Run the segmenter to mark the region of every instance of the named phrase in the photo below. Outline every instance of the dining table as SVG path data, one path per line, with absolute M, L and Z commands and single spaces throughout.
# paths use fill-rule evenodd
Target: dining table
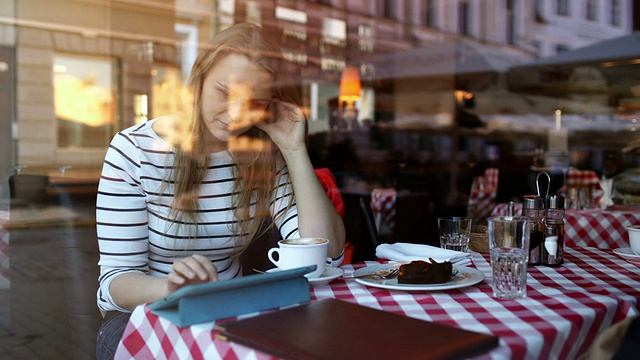
M 472 285 L 462 285 L 451 288 L 440 287 L 411 290 L 396 289 L 360 281 L 337 278 L 327 284 L 310 288 L 311 301 L 333 298 L 413 318 L 451 326 L 499 337 L 499 346 L 475 358 L 482 359 L 573 359 L 586 351 L 597 336 L 612 325 L 626 318 L 637 315 L 640 298 L 640 267 L 626 261 L 609 249 L 578 247 L 566 247 L 564 264 L 559 267 L 536 266 L 527 268 L 527 297 L 514 300 L 499 300 L 492 295 L 490 258 L 488 254 L 472 252 L 472 268 L 482 273 L 483 279 Z M 221 339 L 215 325 L 258 315 L 275 309 L 180 328 L 168 320 L 152 313 L 148 303 L 135 307 L 115 354 L 115 359 L 273 359 L 272 355 L 232 342 Z M 346 276 L 366 267 L 388 263 L 383 259 L 341 266 Z M 397 348 L 398 358 L 402 358 L 402 348 Z
M 629 239 L 627 227 L 633 225 L 640 224 L 640 208 L 635 208 L 618 206 L 614 206 L 606 209 L 594 208 L 582 210 L 572 209 L 566 209 L 564 218 L 565 244 L 569 246 L 607 248 L 615 249 L 629 247 Z M 491 216 L 507 215 L 508 209 L 508 204 L 502 203 L 495 206 L 491 213 Z M 514 207 L 514 215 L 522 215 L 522 203 L 516 203 Z

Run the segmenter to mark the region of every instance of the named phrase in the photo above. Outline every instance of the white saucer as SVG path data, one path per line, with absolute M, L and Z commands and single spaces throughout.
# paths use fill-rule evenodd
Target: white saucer
M 620 256 L 629 262 L 635 265 L 640 265 L 640 255 L 636 255 L 631 249 L 630 247 L 627 247 L 623 248 L 618 248 L 613 250 L 614 253 Z
M 318 287 L 326 285 L 343 275 L 344 270 L 338 267 L 326 266 L 324 272 L 320 276 L 312 278 L 308 278 L 310 286 L 314 287 Z M 281 270 L 278 268 L 273 268 L 266 271 L 267 272 L 274 272 Z

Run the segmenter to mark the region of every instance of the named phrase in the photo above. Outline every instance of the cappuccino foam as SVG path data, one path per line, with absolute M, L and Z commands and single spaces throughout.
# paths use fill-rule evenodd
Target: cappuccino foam
M 281 244 L 292 245 L 308 245 L 323 244 L 327 242 L 328 242 L 328 240 L 319 238 L 303 238 L 301 239 L 293 239 L 281 240 Z

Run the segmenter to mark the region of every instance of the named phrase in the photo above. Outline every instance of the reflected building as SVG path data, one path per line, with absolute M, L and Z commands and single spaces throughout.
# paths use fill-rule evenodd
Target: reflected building
M 395 157 L 400 161 L 472 161 L 490 159 L 495 150 L 490 140 L 474 141 L 477 131 L 466 137 L 465 129 L 501 127 L 510 115 L 535 113 L 552 118 L 553 111 L 562 106 L 557 100 L 509 93 L 504 73 L 512 66 L 632 32 L 631 1 L 579 1 L 367 0 L 266 1 L 252 0 L 108 0 L 98 1 L 46 0 L 0 0 L 0 46 L 3 107 L 3 154 L 1 168 L 4 179 L 18 167 L 28 166 L 26 172 L 40 172 L 64 166 L 99 171 L 109 141 L 116 131 L 148 119 L 175 112 L 179 107 L 182 88 L 200 46 L 217 32 L 233 24 L 248 21 L 262 25 L 278 37 L 286 59 L 299 74 L 311 134 L 323 134 L 319 158 L 326 157 L 328 147 L 349 137 L 358 157 L 384 162 Z M 358 68 L 362 84 L 360 97 L 355 101 L 355 126 L 341 126 L 345 108 L 339 95 L 342 70 L 352 66 Z M 520 137 L 524 145 L 516 145 L 516 151 L 533 151 L 545 139 Z M 415 130 L 446 135 L 434 139 L 401 132 Z M 400 132 L 358 135 L 373 126 Z M 461 127 L 461 138 L 450 138 L 450 129 Z M 465 150 L 455 156 L 456 148 Z

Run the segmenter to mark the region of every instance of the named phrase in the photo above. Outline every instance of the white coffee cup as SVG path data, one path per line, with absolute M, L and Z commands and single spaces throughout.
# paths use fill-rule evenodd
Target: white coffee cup
M 319 277 L 324 271 L 327 258 L 329 240 L 320 238 L 300 238 L 298 239 L 287 239 L 278 241 L 278 248 L 271 248 L 268 252 L 268 259 L 280 269 L 285 270 L 313 265 L 317 266 L 317 270 L 305 275 L 309 278 Z M 277 253 L 277 260 L 273 257 Z
M 640 255 L 640 224 L 638 225 L 634 225 L 627 227 L 630 243 L 631 250 L 637 255 Z

